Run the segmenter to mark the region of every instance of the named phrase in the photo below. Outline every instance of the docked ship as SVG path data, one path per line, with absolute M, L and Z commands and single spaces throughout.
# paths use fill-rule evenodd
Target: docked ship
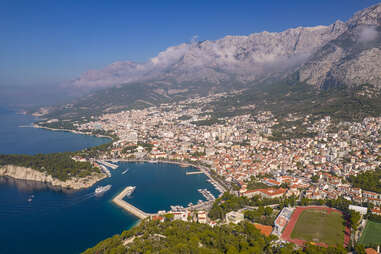
M 100 194 L 105 192 L 109 190 L 110 190 L 112 185 L 107 185 L 105 186 L 100 186 L 95 189 L 95 194 Z
M 126 190 L 126 196 L 131 196 L 134 191 L 136 188 L 136 186 L 128 186 Z

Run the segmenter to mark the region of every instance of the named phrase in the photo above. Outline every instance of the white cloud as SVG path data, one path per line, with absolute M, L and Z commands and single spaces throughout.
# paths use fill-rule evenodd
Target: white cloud
M 379 35 L 379 34 L 375 27 L 371 26 L 362 26 L 361 28 L 360 26 L 359 37 L 359 41 L 362 42 L 369 42 L 375 40 Z

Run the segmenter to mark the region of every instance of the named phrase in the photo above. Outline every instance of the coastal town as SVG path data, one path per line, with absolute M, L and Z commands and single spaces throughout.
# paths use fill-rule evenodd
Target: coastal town
M 101 159 L 113 159 L 131 161 L 148 160 L 152 162 L 163 161 L 189 164 L 203 169 L 222 185 L 223 190 L 229 189 L 237 196 L 250 198 L 258 196 L 264 199 L 279 199 L 293 197 L 300 201 L 304 199 L 311 200 L 335 200 L 342 197 L 353 205 L 361 207 L 366 206 L 366 210 L 377 216 L 381 216 L 381 193 L 369 191 L 353 186 L 349 178 L 365 172 L 373 172 L 381 166 L 381 117 L 368 117 L 359 122 L 336 122 L 328 116 L 313 120 L 310 115 L 300 116 L 290 114 L 282 119 L 278 119 L 269 111 L 259 112 L 255 115 L 247 114 L 218 119 L 214 122 L 210 121 L 212 112 L 204 109 L 205 105 L 224 95 L 218 94 L 204 98 L 195 98 L 176 103 L 106 114 L 85 123 L 75 123 L 75 127 L 82 132 L 92 132 L 101 130 L 115 135 L 119 138 L 113 142 L 112 149 L 103 154 Z M 209 205 L 193 213 L 195 209 L 174 209 L 170 212 L 178 219 L 185 220 L 191 219 L 202 223 L 208 223 L 213 226 L 218 222 L 208 217 L 208 211 L 213 203 L 209 201 Z M 286 132 L 290 132 L 300 127 L 292 125 L 297 122 L 310 133 L 315 135 L 296 138 L 274 139 L 273 132 L 280 121 L 286 122 L 290 125 Z M 236 222 L 242 220 L 245 212 L 233 211 L 225 215 L 224 222 L 231 221 Z M 280 230 L 278 223 L 282 219 L 274 220 L 273 234 Z M 158 214 L 155 219 L 164 220 Z M 281 211 L 279 218 L 283 216 Z

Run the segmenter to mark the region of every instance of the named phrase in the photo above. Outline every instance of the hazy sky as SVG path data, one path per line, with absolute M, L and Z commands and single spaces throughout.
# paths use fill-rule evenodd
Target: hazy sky
M 370 0 L 272 0 L 251 1 L 225 0 L 211 1 L 204 0 L 196 1 L 168 1 L 162 0 L 148 1 L 76 0 L 48 1 L 28 0 L 24 1 L 14 0 L 0 0 L 0 93 L 17 86 L 53 85 L 63 81 L 75 78 L 88 69 L 101 68 L 115 61 L 122 60 L 145 61 L 170 46 L 190 41 L 193 36 L 198 36 L 198 40 L 215 40 L 227 35 L 244 35 L 265 30 L 270 31 L 281 31 L 291 27 L 301 26 L 328 25 L 339 19 L 344 21 L 351 17 L 354 12 L 379 2 Z

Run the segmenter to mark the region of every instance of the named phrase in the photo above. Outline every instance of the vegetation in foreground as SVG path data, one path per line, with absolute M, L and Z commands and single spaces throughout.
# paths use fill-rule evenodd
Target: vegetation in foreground
M 88 162 L 82 162 L 76 161 L 72 159 L 73 153 L 55 153 L 51 154 L 23 155 L 14 154 L 8 155 L 0 155 L 0 167 L 6 165 L 12 165 L 31 168 L 41 172 L 45 172 L 53 177 L 63 181 L 65 181 L 73 177 L 85 177 L 90 175 L 95 172 L 100 173 L 100 169 L 94 167 Z
M 344 231 L 345 229 L 343 215 L 337 212 L 326 213 L 328 211 L 311 209 L 312 210 L 304 210 L 300 215 L 291 235 L 292 239 L 299 239 L 311 242 L 321 242 L 325 243 L 329 245 L 343 245 L 344 241 Z
M 180 221 L 166 221 L 162 223 L 154 221 L 144 221 L 136 227 L 124 232 L 120 235 L 116 235 L 97 244 L 96 246 L 85 251 L 84 254 L 107 254 L 116 253 L 120 254 L 129 253 L 213 253 L 217 254 L 222 253 L 245 253 L 249 254 L 262 253 L 279 253 L 283 254 L 314 253 L 338 253 L 348 253 L 343 247 L 336 248 L 332 247 L 326 248 L 308 245 L 304 249 L 294 250 L 295 245 L 289 244 L 278 246 L 273 244 L 274 236 L 267 237 L 260 234 L 259 230 L 254 227 L 251 223 L 246 222 L 235 225 L 234 224 L 211 227 L 207 225 Z
M 296 205 L 296 197 L 292 196 L 288 198 L 277 198 L 271 199 L 263 198 L 259 196 L 255 196 L 251 198 L 247 198 L 242 196 L 238 197 L 233 194 L 226 192 L 219 198 L 215 200 L 212 207 L 209 212 L 208 217 L 214 220 L 224 219 L 226 214 L 231 211 L 236 211 L 247 206 L 258 207 L 258 209 L 252 211 L 245 214 L 246 218 L 250 220 L 255 220 L 256 217 L 258 222 L 259 217 L 262 224 L 271 225 L 274 218 L 273 213 L 264 207 L 269 205 L 278 204 L 280 209 L 284 207 L 289 205 L 293 206 Z

